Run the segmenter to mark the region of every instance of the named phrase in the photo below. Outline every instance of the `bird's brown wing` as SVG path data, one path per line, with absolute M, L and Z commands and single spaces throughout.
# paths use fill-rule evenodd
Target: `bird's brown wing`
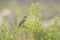
M 19 27 L 26 21 L 24 20 L 22 20 L 18 26 Z

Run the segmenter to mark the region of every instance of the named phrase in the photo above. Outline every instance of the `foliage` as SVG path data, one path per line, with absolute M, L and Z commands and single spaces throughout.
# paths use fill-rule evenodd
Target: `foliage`
M 20 21 L 20 18 L 18 18 L 16 23 L 18 24 L 16 25 L 15 25 L 13 20 L 12 25 L 13 23 L 12 29 L 10 29 L 6 22 L 6 17 L 3 17 L 2 22 L 2 24 L 0 28 L 0 40 L 59 40 L 60 35 L 59 34 L 58 29 L 57 25 L 58 27 L 57 23 L 58 25 L 57 21 L 59 20 L 55 19 L 54 23 L 48 31 L 46 31 L 43 25 L 43 24 L 40 23 L 41 16 L 40 11 L 40 5 L 37 3 L 34 4 L 34 2 L 29 8 L 28 12 L 29 12 L 30 15 L 28 17 L 26 21 L 23 25 L 22 27 L 18 28 L 18 25 Z

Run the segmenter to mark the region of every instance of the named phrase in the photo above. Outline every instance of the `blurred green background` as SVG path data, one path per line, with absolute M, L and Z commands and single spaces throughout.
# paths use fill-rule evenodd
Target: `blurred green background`
M 0 0 L 0 40 L 60 40 L 60 0 Z M 27 17 L 26 21 L 21 28 L 18 28 L 18 24 L 19 24 L 21 20 L 24 16 L 28 16 Z

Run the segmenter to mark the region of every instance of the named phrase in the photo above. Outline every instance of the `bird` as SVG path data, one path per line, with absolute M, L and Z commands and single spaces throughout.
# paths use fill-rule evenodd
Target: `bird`
M 27 16 L 24 16 L 22 20 L 20 22 L 18 26 L 19 27 L 21 27 L 24 23 L 26 20 Z

